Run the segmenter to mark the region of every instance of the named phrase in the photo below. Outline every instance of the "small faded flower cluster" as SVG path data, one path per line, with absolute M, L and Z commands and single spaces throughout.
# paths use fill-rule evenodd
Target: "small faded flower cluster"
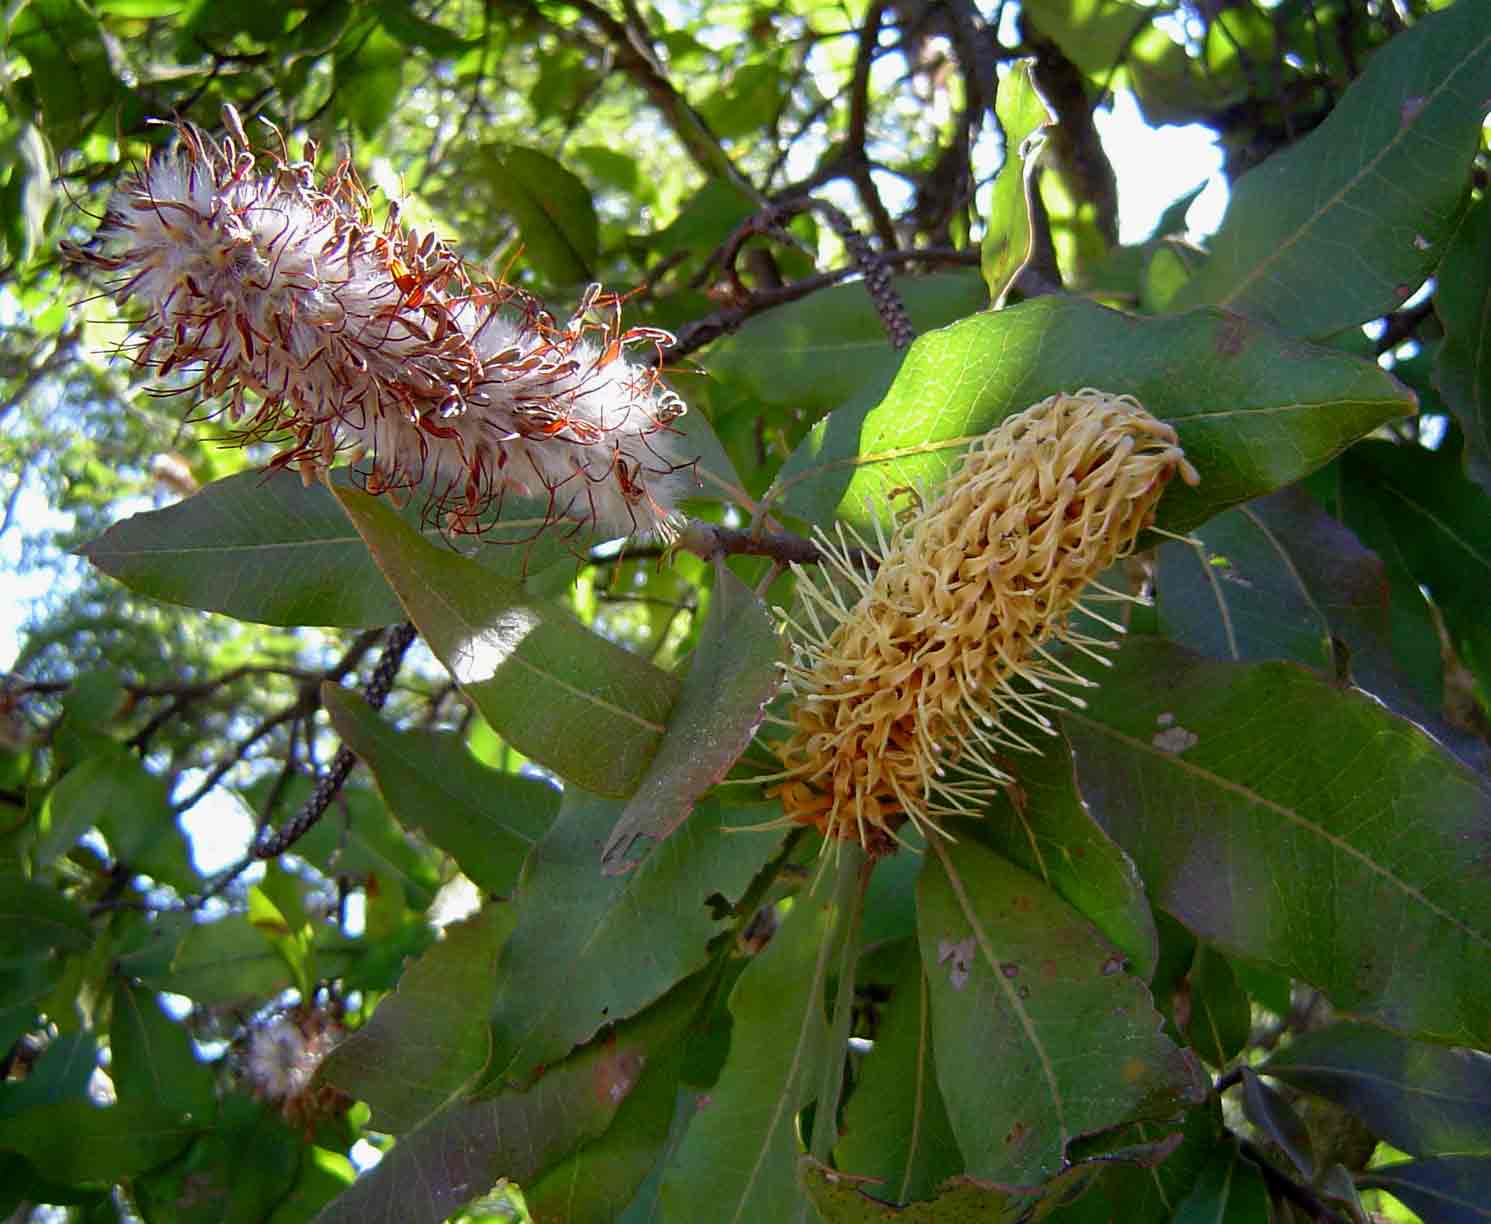
M 1091 605 L 1131 596 L 1102 586 L 1098 576 L 1131 549 L 1175 473 L 1192 485 L 1200 479 L 1170 427 L 1129 397 L 1087 389 L 1054 396 L 1011 417 L 974 442 L 935 498 L 903 514 L 895 528 L 874 542 L 819 539 L 835 582 L 818 580 L 797 566 L 800 619 L 790 620 L 796 661 L 785 668 L 793 701 L 787 739 L 776 748 L 785 770 L 774 777 L 787 822 L 817 826 L 829 839 L 858 840 L 872 855 L 890 854 L 906 821 L 925 834 L 940 833 L 939 816 L 980 813 L 994 791 L 1013 780 L 1001 762 L 1006 751 L 1036 751 L 1031 733 L 1054 734 L 1053 712 L 1085 703 L 1073 690 L 1093 684 L 1049 648 L 1055 640 L 1106 665 L 1104 630 L 1121 634 L 1123 628 Z
M 297 1008 L 257 1026 L 250 1035 L 242 1072 L 255 1097 L 278 1107 L 284 1117 L 294 1124 L 311 1127 L 319 1120 L 342 1112 L 352 1102 L 334 1086 L 315 1084 L 315 1074 L 323 1059 L 345 1034 L 341 1025 L 321 1012 Z
M 651 533 L 670 539 L 677 529 L 676 502 L 689 488 L 693 465 L 671 425 L 686 409 L 651 366 L 627 360 L 628 349 L 669 345 L 673 337 L 656 328 L 620 326 L 618 299 L 593 286 L 562 325 L 520 288 L 477 276 L 444 240 L 400 225 L 396 203 L 380 226 L 373 221 L 368 195 L 348 164 L 319 178 L 313 144 L 295 161 L 281 139 L 278 153 L 251 147 L 232 108 L 225 108 L 227 135 L 217 140 L 190 124 L 176 124 L 178 140 L 119 186 L 92 241 L 64 246 L 72 260 L 114 275 L 109 291 L 120 304 L 143 303 L 150 313 L 126 346 L 136 364 L 163 376 L 177 369 L 201 372 L 188 391 L 220 399 L 239 439 L 284 441 L 272 464 L 297 467 L 307 479 L 341 460 L 368 460 L 367 489 L 400 497 L 420 488 L 453 532 L 480 531 L 500 509 L 505 491 L 548 498 L 548 518 L 575 521 L 614 535 Z

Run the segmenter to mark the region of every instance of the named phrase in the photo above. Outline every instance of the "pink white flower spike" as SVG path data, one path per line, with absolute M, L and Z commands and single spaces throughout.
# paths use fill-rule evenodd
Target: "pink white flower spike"
M 298 467 L 307 480 L 342 459 L 368 458 L 367 489 L 403 497 L 421 485 L 451 531 L 474 533 L 490 522 L 506 491 L 549 497 L 549 518 L 571 520 L 617 536 L 647 532 L 671 540 L 679 526 L 676 502 L 691 486 L 693 463 L 671 425 L 686 409 L 652 367 L 627 360 L 628 349 L 668 345 L 674 338 L 657 328 L 620 326 L 618 298 L 593 285 L 563 325 L 522 289 L 477 275 L 442 239 L 400 225 L 396 202 L 381 225 L 373 223 L 368 195 L 347 163 L 319 179 L 313 144 L 295 161 L 276 130 L 279 152 L 251 147 L 236 113 L 225 107 L 226 135 L 219 140 L 188 123 L 176 123 L 178 141 L 120 184 L 93 240 L 64 246 L 70 259 L 117 275 L 109 286 L 118 303 L 145 303 L 151 313 L 125 347 L 136 364 L 165 375 L 178 368 L 200 370 L 197 394 L 220 398 L 240 440 L 285 440 L 272 464 Z

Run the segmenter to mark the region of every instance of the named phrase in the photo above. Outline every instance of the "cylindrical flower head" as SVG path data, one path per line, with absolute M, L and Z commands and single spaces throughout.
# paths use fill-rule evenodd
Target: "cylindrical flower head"
M 126 349 L 138 365 L 164 375 L 177 368 L 200 370 L 199 395 L 220 397 L 242 440 L 285 440 L 274 464 L 298 466 L 307 477 L 345 457 L 370 456 L 369 490 L 401 493 L 422 485 L 452 530 L 477 530 L 508 489 L 549 498 L 549 517 L 576 520 L 616 534 L 674 533 L 676 501 L 688 488 L 692 465 L 669 426 L 686 408 L 651 367 L 628 361 L 627 349 L 671 343 L 671 335 L 654 328 L 621 329 L 618 300 L 592 287 L 568 322 L 559 325 L 533 298 L 512 286 L 478 277 L 444 241 L 400 225 L 396 204 L 381 227 L 373 223 L 367 195 L 348 165 L 318 179 L 311 145 L 302 159 L 249 147 L 235 114 L 227 112 L 229 134 L 219 142 L 191 125 L 177 124 L 179 140 L 120 185 L 92 242 L 64 247 L 76 261 L 116 274 L 110 288 L 118 302 L 146 305 L 150 314 Z
M 1070 688 L 1091 685 L 1047 648 L 1054 638 L 1106 662 L 1098 650 L 1111 644 L 1068 623 L 1075 611 L 1115 631 L 1120 627 L 1078 601 L 1126 597 L 1092 585 L 1097 576 L 1130 550 L 1173 474 L 1198 481 L 1170 425 L 1155 418 L 1132 398 L 1087 389 L 1053 396 L 1011 417 L 973 443 L 934 500 L 908 511 L 876 548 L 820 539 L 837 582 L 818 584 L 797 566 L 801 616 L 793 625 L 796 660 L 788 669 L 791 732 L 778 749 L 784 780 L 775 788 L 789 820 L 818 827 L 830 838 L 859 840 L 873 855 L 893 851 L 897 830 L 908 820 L 924 832 L 939 832 L 938 815 L 979 811 L 993 791 L 1011 780 L 1001 761 L 1006 750 L 1035 750 L 1030 733 L 1052 731 L 1053 698 L 1083 705 Z

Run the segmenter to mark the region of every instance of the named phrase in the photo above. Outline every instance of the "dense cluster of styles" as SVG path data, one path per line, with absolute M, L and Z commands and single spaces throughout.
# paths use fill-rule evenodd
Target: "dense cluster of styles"
M 1093 684 L 1051 650 L 1053 639 L 1104 664 L 1111 639 L 1093 634 L 1123 628 L 1091 605 L 1131 597 L 1098 581 L 1100 574 L 1131 549 L 1175 472 L 1194 485 L 1199 477 L 1180 449 L 1175 431 L 1131 398 L 1087 389 L 1056 395 L 1007 419 L 972 445 L 934 499 L 904 512 L 887 536 L 876 519 L 877 541 L 820 538 L 831 576 L 821 582 L 799 568 L 800 615 L 794 622 L 796 659 L 786 670 L 794 697 L 787 738 L 776 750 L 785 768 L 777 785 L 787 820 L 819 827 L 831 838 L 855 840 L 877 855 L 894 850 L 898 830 L 908 820 L 923 833 L 939 831 L 938 815 L 981 812 L 993 790 L 1012 781 L 1000 753 L 1037 750 L 1030 733 L 1055 733 L 1049 714 L 1061 704 L 1084 705 L 1074 690 Z

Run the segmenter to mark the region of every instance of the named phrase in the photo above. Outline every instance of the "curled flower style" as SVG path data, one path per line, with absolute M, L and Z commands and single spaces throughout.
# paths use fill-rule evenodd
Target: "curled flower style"
M 569 519 L 617 534 L 648 532 L 669 538 L 677 531 L 676 501 L 688 490 L 693 465 L 670 426 L 686 409 L 651 366 L 628 360 L 628 350 L 671 344 L 668 332 L 620 325 L 618 299 L 592 285 L 568 320 L 560 324 L 522 289 L 478 276 L 444 240 L 401 225 L 396 202 L 381 225 L 374 222 L 368 196 L 349 164 L 318 178 L 313 144 L 295 161 L 281 139 L 279 152 L 251 148 L 235 113 L 225 107 L 227 135 L 217 140 L 190 124 L 176 124 L 178 141 L 120 184 L 92 241 L 64 247 L 72 260 L 114 275 L 109 287 L 117 302 L 147 305 L 149 315 L 126 348 L 136 364 L 163 376 L 178 368 L 201 371 L 190 391 L 220 399 L 241 440 L 274 439 L 285 443 L 272 464 L 298 467 L 308 480 L 340 459 L 369 459 L 368 490 L 402 496 L 422 486 L 452 531 L 478 531 L 508 491 L 548 497 L 549 517 Z
M 1053 396 L 1007 419 L 970 447 L 933 502 L 912 507 L 873 547 L 857 536 L 819 537 L 833 578 L 817 582 L 797 565 L 800 617 L 791 621 L 795 661 L 787 666 L 790 734 L 776 749 L 785 769 L 775 778 L 787 822 L 816 826 L 831 839 L 858 840 L 872 855 L 890 853 L 906 820 L 925 833 L 942 833 L 937 817 L 981 811 L 994 791 L 1011 781 L 1002 753 L 1037 750 L 1030 733 L 1054 733 L 1053 710 L 1085 704 L 1074 690 L 1093 685 L 1050 648 L 1057 641 L 1104 664 L 1113 639 L 1093 634 L 1123 629 L 1089 604 L 1133 598 L 1098 583 L 1097 576 L 1130 550 L 1174 473 L 1198 482 L 1171 426 L 1153 417 L 1133 398 L 1086 389 Z M 1075 612 L 1088 618 L 1081 629 L 1071 623 Z

